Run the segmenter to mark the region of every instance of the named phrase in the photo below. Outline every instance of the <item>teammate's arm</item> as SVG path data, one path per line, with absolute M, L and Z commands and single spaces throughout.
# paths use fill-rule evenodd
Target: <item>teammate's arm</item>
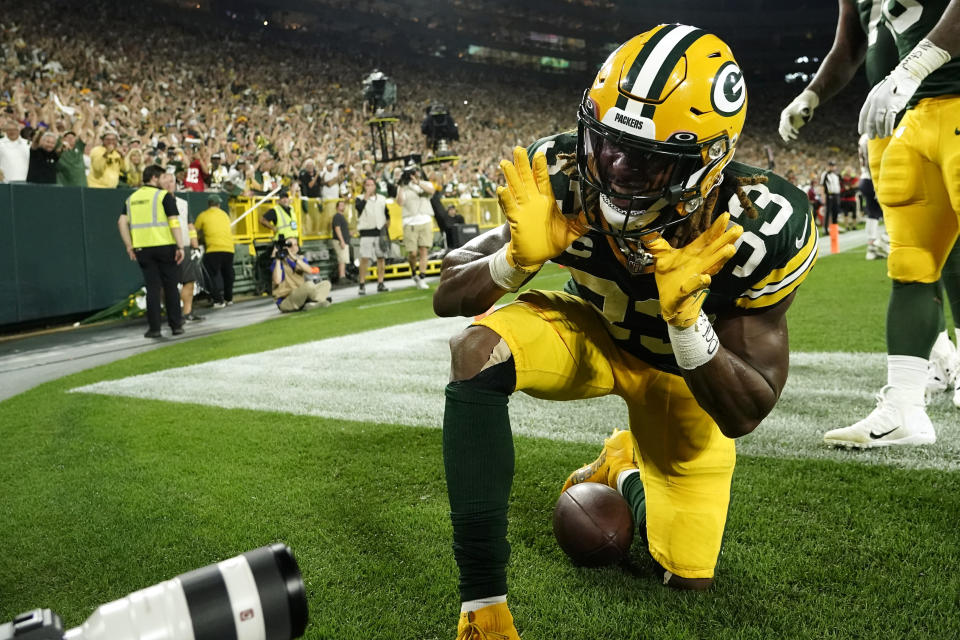
M 939 21 L 929 33 L 926 38 L 935 45 L 946 51 L 953 57 L 960 55 L 960 0 L 951 0 Z
M 792 293 L 777 305 L 760 312 L 740 312 L 718 317 L 714 327 L 719 343 L 717 355 L 703 365 L 692 370 L 682 370 L 683 376 L 701 407 L 715 420 L 725 436 L 735 438 L 751 433 L 773 408 L 777 402 L 787 379 L 789 356 L 786 313 L 796 293 Z
M 867 39 L 861 25 L 856 4 L 853 0 L 839 0 L 839 15 L 835 37 L 832 47 L 823 61 L 814 78 L 807 88 L 817 94 L 820 102 L 826 102 L 847 85 L 863 62 L 866 55 Z
M 823 61 L 814 78 L 804 91 L 782 111 L 779 131 L 784 141 L 789 141 L 797 138 L 800 129 L 811 117 L 817 106 L 831 98 L 848 84 L 864 60 L 867 48 L 867 39 L 860 23 L 856 3 L 852 0 L 839 0 L 839 15 L 835 37 L 832 47 Z

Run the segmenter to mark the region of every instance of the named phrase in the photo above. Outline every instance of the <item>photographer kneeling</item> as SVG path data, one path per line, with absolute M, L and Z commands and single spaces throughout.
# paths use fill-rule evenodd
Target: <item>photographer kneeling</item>
M 280 312 L 290 312 L 304 310 L 319 306 L 329 306 L 330 282 L 326 280 L 316 283 L 306 278 L 311 272 L 311 268 L 300 255 L 297 238 L 285 238 L 281 235 L 275 244 L 271 254 L 273 261 L 271 266 L 274 298 Z

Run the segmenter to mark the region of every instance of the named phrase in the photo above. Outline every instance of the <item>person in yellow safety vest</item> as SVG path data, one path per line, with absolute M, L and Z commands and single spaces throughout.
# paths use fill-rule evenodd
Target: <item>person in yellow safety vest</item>
M 298 227 L 294 213 L 290 207 L 290 200 L 289 193 L 284 189 L 279 192 L 277 204 L 271 209 L 260 215 L 260 223 L 274 232 L 273 240 L 276 242 L 282 234 L 285 238 L 298 238 Z
M 148 338 L 161 338 L 161 318 L 160 309 L 161 291 L 163 292 L 168 322 L 174 336 L 184 333 L 178 288 L 178 267 L 184 256 L 181 244 L 181 232 L 177 208 L 173 195 L 158 187 L 164 168 L 151 164 L 143 170 L 143 186 L 136 191 L 125 201 L 123 210 L 118 219 L 118 228 L 130 260 L 137 262 L 143 273 L 147 294 L 147 314 L 149 330 L 143 335 Z

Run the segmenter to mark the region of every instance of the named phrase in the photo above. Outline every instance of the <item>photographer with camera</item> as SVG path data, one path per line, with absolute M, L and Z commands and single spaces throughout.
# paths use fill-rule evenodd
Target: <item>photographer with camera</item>
M 404 168 L 398 183 L 397 200 L 402 209 L 404 247 L 414 283 L 419 289 L 428 289 L 425 279 L 428 252 L 433 243 L 433 208 L 430 200 L 435 191 L 433 184 L 425 178 L 419 166 L 412 164 Z
M 273 287 L 272 294 L 280 312 L 291 312 L 304 310 L 319 306 L 329 306 L 331 285 L 329 281 L 315 282 L 307 277 L 313 270 L 299 253 L 299 247 L 296 237 L 287 238 L 281 234 L 274 243 L 271 255 L 273 261 L 271 267 Z
M 356 198 L 355 204 L 358 215 L 357 229 L 360 237 L 359 253 L 360 257 L 358 295 L 365 295 L 365 283 L 370 262 L 376 259 L 377 267 L 377 292 L 384 292 L 388 290 L 384 284 L 385 266 L 385 259 L 389 252 L 390 242 L 388 231 L 389 217 L 386 207 L 386 198 L 377 191 L 376 181 L 371 176 L 364 180 L 362 194 Z

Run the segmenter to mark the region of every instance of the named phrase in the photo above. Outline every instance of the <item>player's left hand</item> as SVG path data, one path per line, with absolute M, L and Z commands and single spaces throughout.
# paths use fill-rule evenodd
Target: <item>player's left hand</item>
M 904 110 L 908 102 L 922 82 L 908 71 L 898 66 L 883 80 L 870 91 L 860 112 L 858 128 L 859 133 L 867 134 L 868 138 L 884 138 L 892 134 L 898 113 Z
M 655 278 L 659 292 L 661 315 L 668 324 L 680 328 L 692 326 L 696 322 L 712 278 L 736 252 L 735 242 L 743 233 L 742 226 L 735 224 L 728 227 L 731 214 L 725 213 L 714 221 L 708 229 L 685 247 L 673 248 L 658 232 L 645 236 L 642 241 L 647 251 L 655 257 Z

